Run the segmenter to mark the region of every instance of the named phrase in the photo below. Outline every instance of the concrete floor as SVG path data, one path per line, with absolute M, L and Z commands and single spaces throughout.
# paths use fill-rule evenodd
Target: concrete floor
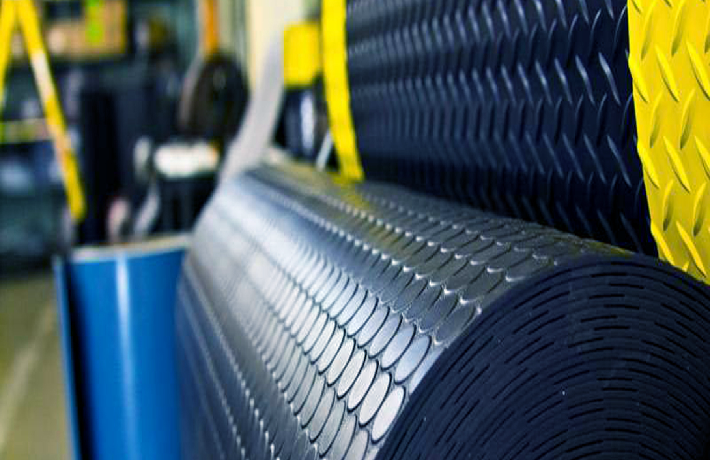
M 68 435 L 64 386 L 53 280 L 51 273 L 0 279 L 0 460 L 63 460 L 69 458 Z

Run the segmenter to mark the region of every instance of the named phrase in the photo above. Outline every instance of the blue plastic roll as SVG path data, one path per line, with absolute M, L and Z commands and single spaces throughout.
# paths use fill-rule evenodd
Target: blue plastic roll
M 175 358 L 174 310 L 176 299 L 176 287 L 186 243 L 185 238 L 172 238 L 134 245 L 95 249 L 81 249 L 55 265 L 62 326 L 62 337 L 74 458 L 143 460 L 179 458 L 178 409 Z

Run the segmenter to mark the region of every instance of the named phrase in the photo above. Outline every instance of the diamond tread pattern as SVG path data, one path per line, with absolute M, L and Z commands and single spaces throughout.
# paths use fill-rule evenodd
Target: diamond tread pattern
M 478 208 L 539 223 L 646 254 L 658 253 L 651 232 L 641 164 L 635 150 L 635 127 L 631 77 L 626 59 L 629 45 L 626 2 L 606 0 L 349 0 L 347 22 L 349 80 L 354 127 L 366 177 L 392 181 L 426 192 L 462 201 Z
M 417 451 L 426 458 L 455 458 L 477 453 L 475 458 L 522 458 L 571 459 L 595 446 L 628 458 L 696 458 L 710 428 L 710 322 L 704 306 L 710 299 L 702 286 L 660 262 L 534 224 L 496 216 L 379 184 L 337 185 L 328 176 L 295 166 L 258 168 L 221 188 L 198 222 L 179 288 L 177 317 L 183 453 L 185 458 L 312 459 L 415 458 Z M 446 427 L 486 427 L 486 439 Z M 638 437 L 636 420 L 644 410 L 651 414 Z M 553 444 L 538 449 L 522 435 Z M 665 445 L 647 444 L 646 433 L 652 432 Z M 549 405 L 544 417 L 529 416 Z M 609 416 L 618 431 L 607 432 Z M 569 400 L 557 401 L 567 388 Z M 664 371 L 670 366 L 678 382 Z
M 638 148 L 644 167 L 652 221 L 652 233 L 657 241 L 661 257 L 710 284 L 710 224 L 706 212 L 710 204 L 707 187 L 710 182 L 710 42 L 710 7 L 707 2 L 699 0 L 683 0 L 675 2 L 659 2 L 636 0 L 630 3 L 631 52 L 629 61 L 633 76 L 639 139 Z

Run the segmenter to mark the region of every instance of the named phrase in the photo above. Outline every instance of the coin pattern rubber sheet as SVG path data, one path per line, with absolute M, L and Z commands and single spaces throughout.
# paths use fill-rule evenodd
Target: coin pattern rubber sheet
M 661 261 L 586 240 L 532 223 L 501 217 L 378 183 L 346 184 L 301 166 L 262 166 L 219 188 L 197 225 L 178 291 L 177 326 L 182 447 L 185 458 L 253 459 L 366 459 L 378 458 L 577 459 L 582 458 L 697 459 L 707 455 L 710 412 L 710 296 L 706 286 Z

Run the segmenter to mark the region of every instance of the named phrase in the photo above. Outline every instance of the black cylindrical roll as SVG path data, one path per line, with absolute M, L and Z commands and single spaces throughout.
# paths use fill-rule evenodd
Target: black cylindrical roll
M 631 77 L 627 61 L 629 37 L 626 1 L 492 0 L 348 0 L 347 38 L 350 103 L 355 133 L 366 177 L 398 182 L 420 190 L 460 200 L 478 208 L 539 223 L 643 253 L 657 254 L 650 228 L 641 164 L 635 149 L 635 128 Z
M 379 184 L 337 185 L 328 176 L 292 166 L 262 167 L 221 188 L 198 223 L 179 290 L 177 319 L 182 407 L 182 435 L 185 458 L 313 459 L 414 458 L 547 459 L 611 458 L 638 459 L 697 459 L 707 455 L 710 426 L 710 300 L 708 288 L 664 263 L 529 223 L 491 215 Z

